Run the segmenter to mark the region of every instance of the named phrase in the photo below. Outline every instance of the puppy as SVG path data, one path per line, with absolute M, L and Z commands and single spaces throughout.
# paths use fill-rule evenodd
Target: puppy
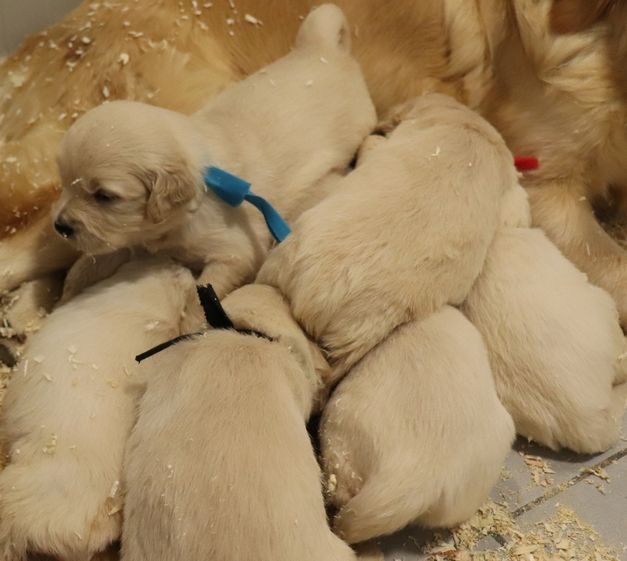
M 621 359 L 626 349 L 615 304 L 606 292 L 590 284 L 585 275 L 577 270 L 539 230 L 510 226 L 499 230 L 488 253 L 484 268 L 463 305 L 463 310 L 485 338 L 500 399 L 513 418 L 518 433 L 555 450 L 565 447 L 580 453 L 596 453 L 609 449 L 618 440 L 626 393 L 627 363 Z
M 127 490 L 122 548 L 123 561 L 170 561 L 176 559 L 212 559 L 227 561 L 355 560 L 355 555 L 328 527 L 321 488 L 320 471 L 304 424 L 321 389 L 321 378 L 326 364 L 320 352 L 308 341 L 290 315 L 288 304 L 274 288 L 251 284 L 232 293 L 223 303 L 236 327 L 246 329 L 252 325 L 273 340 L 229 330 L 215 330 L 165 350 L 144 362 L 149 380 L 127 450 L 125 476 Z
M 423 320 L 411 322 L 400 327 L 353 368 L 335 391 L 324 411 L 321 426 L 322 460 L 331 502 L 340 509 L 335 521 L 335 529 L 351 544 L 398 530 L 413 522 L 430 527 L 452 527 L 466 520 L 482 505 L 499 476 L 502 465 L 514 438 L 514 424 L 497 397 L 485 347 L 479 333 L 458 310 L 446 306 Z
M 178 335 L 186 294 L 196 286 L 191 273 L 177 265 L 154 260 L 127 264 L 112 278 L 93 287 L 71 302 L 55 310 L 39 332 L 33 335 L 19 369 L 10 381 L 4 401 L 0 429 L 10 463 L 0 474 L 0 552 L 7 561 L 25 560 L 27 552 L 41 552 L 72 561 L 88 559 L 118 537 L 121 525 L 122 487 L 122 459 L 126 438 L 134 422 L 137 396 L 145 380 L 143 371 L 134 364 L 134 356 L 146 348 Z
M 517 182 L 511 156 L 497 132 L 484 119 L 450 98 L 437 93 L 419 98 L 405 109 L 403 119 L 390 135 L 362 153 L 362 159 L 356 169 L 338 184 L 338 188 L 325 200 L 302 215 L 294 224 L 294 234 L 274 250 L 260 271 L 257 282 L 277 286 L 290 301 L 292 312 L 304 329 L 326 352 L 338 378 L 401 324 L 426 317 L 446 304 L 462 304 L 479 273 L 498 223 L 502 194 Z
M 302 24 L 291 53 L 213 99 L 206 107 L 191 117 L 156 107 L 128 102 L 107 103 L 93 110 L 74 123 L 60 146 L 59 166 L 64 188 L 55 211 L 55 229 L 86 255 L 100 254 L 134 246 L 170 256 L 201 272 L 200 283 L 211 282 L 220 297 L 253 278 L 273 241 L 259 213 L 248 205 L 232 209 L 204 186 L 203 176 L 205 168 L 216 165 L 251 182 L 256 193 L 271 200 L 288 220 L 323 197 L 326 189 L 318 182 L 347 167 L 360 143 L 375 125 L 375 112 L 358 65 L 350 55 L 350 35 L 345 17 L 337 7 L 329 4 L 313 10 Z

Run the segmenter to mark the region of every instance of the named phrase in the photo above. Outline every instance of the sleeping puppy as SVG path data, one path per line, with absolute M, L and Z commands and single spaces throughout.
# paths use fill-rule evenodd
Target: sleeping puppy
M 481 269 L 498 223 L 502 193 L 517 182 L 511 155 L 497 132 L 480 116 L 448 97 L 429 93 L 404 108 L 400 123 L 387 138 L 362 151 L 362 159 L 354 171 L 338 183 L 338 188 L 322 202 L 302 215 L 294 224 L 294 233 L 272 252 L 259 273 L 258 282 L 278 287 L 291 303 L 292 313 L 310 336 L 327 352 L 337 377 L 341 376 L 370 350 L 401 324 L 426 317 L 446 304 L 462 304 Z
M 4 560 L 19 561 L 29 552 L 51 554 L 70 561 L 88 559 L 118 537 L 121 525 L 122 490 L 120 486 L 124 445 L 135 419 L 137 396 L 145 380 L 143 371 L 135 366 L 133 358 L 138 352 L 179 334 L 179 328 L 186 295 L 196 287 L 191 273 L 178 265 L 153 259 L 124 265 L 114 277 L 91 288 L 71 302 L 55 310 L 39 332 L 32 337 L 20 367 L 11 380 L 4 400 L 0 429 L 9 463 L 0 474 L 0 554 Z
M 321 476 L 305 424 L 322 386 L 321 378 L 326 364 L 320 352 L 308 341 L 290 315 L 289 306 L 276 289 L 251 284 L 234 292 L 223 303 L 236 327 L 257 329 L 273 340 L 229 330 L 214 330 L 165 350 L 142 363 L 150 380 L 127 448 L 125 473 L 126 499 L 122 552 L 124 561 L 220 560 L 237 561 L 356 560 L 353 552 L 328 528 L 321 486 Z
M 205 108 L 190 117 L 153 106 L 129 102 L 107 103 L 89 112 L 70 128 L 60 147 L 59 166 L 64 188 L 54 214 L 55 230 L 86 255 L 85 259 L 133 246 L 170 256 L 201 272 L 200 283 L 211 282 L 220 297 L 253 278 L 273 241 L 259 213 L 247 205 L 232 209 L 204 186 L 203 173 L 208 166 L 218 166 L 251 182 L 256 193 L 271 200 L 288 220 L 324 197 L 328 183 L 323 180 L 346 168 L 360 143 L 375 125 L 375 112 L 358 65 L 350 55 L 350 36 L 345 18 L 337 7 L 329 4 L 313 10 L 301 26 L 291 53 L 213 99 Z M 68 285 L 66 297 L 81 290 L 81 274 Z M 118 266 L 115 256 L 112 264 L 102 264 L 105 276 Z
M 580 453 L 602 452 L 611 447 L 619 438 L 627 388 L 627 361 L 623 360 L 626 348 L 615 304 L 606 292 L 590 284 L 585 276 L 568 261 L 540 230 L 529 228 L 529 206 L 523 192 L 516 200 L 512 199 L 506 215 L 488 253 L 484 268 L 462 308 L 483 336 L 488 348 L 498 394 L 505 407 L 512 416 L 518 433 L 555 450 L 565 447 Z
M 479 333 L 458 310 L 447 306 L 423 320 L 411 322 L 400 327 L 352 369 L 336 390 L 325 408 L 321 425 L 322 460 L 331 502 L 340 509 L 335 521 L 335 530 L 351 544 L 396 531 L 413 522 L 429 527 L 452 527 L 470 518 L 483 503 L 499 477 L 501 468 L 514 438 L 514 424 L 497 397 L 485 347 Z

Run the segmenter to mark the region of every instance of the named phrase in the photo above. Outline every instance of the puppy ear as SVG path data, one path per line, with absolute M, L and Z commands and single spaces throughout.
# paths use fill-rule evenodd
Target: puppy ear
M 575 33 L 585 30 L 597 22 L 605 16 L 616 2 L 616 0 L 554 0 L 550 14 L 550 23 L 552 31 L 559 34 Z
M 198 180 L 191 172 L 186 164 L 182 161 L 170 165 L 150 174 L 147 183 L 149 190 L 149 196 L 146 208 L 146 215 L 152 222 L 157 223 L 166 219 L 169 213 L 193 200 L 197 193 Z
M 350 32 L 348 23 L 341 9 L 335 5 L 331 4 L 324 4 L 311 11 L 302 24 L 300 28 L 296 39 L 295 46 L 299 48 L 304 47 L 339 49 L 345 52 L 350 52 Z

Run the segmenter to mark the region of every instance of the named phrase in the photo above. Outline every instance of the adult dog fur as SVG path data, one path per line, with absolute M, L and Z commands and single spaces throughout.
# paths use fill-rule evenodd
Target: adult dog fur
M 327 366 L 320 351 L 308 341 L 290 315 L 289 306 L 276 289 L 253 284 L 232 292 L 223 304 L 237 327 L 246 328 L 251 324 L 275 340 L 218 329 L 175 346 L 144 362 L 151 373 L 147 390 L 141 402 L 139 418 L 129 442 L 125 472 L 127 491 L 123 535 L 122 559 L 128 561 L 170 561 L 176 559 L 214 559 L 224 561 L 356 560 L 353 552 L 329 528 L 324 507 L 320 471 L 304 424 L 317 400 Z
M 627 3 L 621 0 L 485 0 L 466 2 L 458 0 L 384 3 L 377 0 L 337 0 L 352 24 L 356 58 L 361 62 L 378 111 L 382 112 L 432 87 L 453 94 L 473 108 L 479 109 L 504 135 L 512 150 L 539 155 L 541 169 L 527 175 L 535 224 L 541 227 L 570 259 L 616 299 L 623 323 L 627 314 L 627 253 L 599 227 L 591 204 L 612 194 L 619 219 L 624 221 L 623 186 L 627 185 L 626 155 L 627 47 L 624 30 L 627 19 Z M 181 5 L 174 0 L 107 3 L 86 2 L 59 24 L 31 38 L 0 67 L 0 151 L 1 219 L 8 232 L 38 209 L 48 209 L 60 185 L 53 159 L 63 131 L 84 111 L 110 98 L 135 99 L 191 114 L 230 82 L 248 75 L 287 52 L 303 16 L 313 4 L 308 0 L 214 2 L 210 8 L 199 2 Z M 53 269 L 67 266 L 72 258 L 60 242 L 41 259 L 20 258 L 0 286 L 5 289 Z M 18 249 L 10 242 L 0 249 L 0 263 L 17 258 Z M 37 252 L 36 241 L 25 241 L 26 251 Z M 49 228 L 44 220 L 38 228 Z
M 232 86 L 191 117 L 146 104 L 118 101 L 100 106 L 84 115 L 71 127 L 61 145 L 59 164 L 64 187 L 55 209 L 55 228 L 86 255 L 83 260 L 91 264 L 91 256 L 134 247 L 170 256 L 201 272 L 199 283 L 211 282 L 220 297 L 242 284 L 252 281 L 273 240 L 259 212 L 247 204 L 233 209 L 204 186 L 204 170 L 212 164 L 252 182 L 255 192 L 273 202 L 288 221 L 323 197 L 333 175 L 347 167 L 359 145 L 375 126 L 375 112 L 357 62 L 350 56 L 350 34 L 346 20 L 338 7 L 327 4 L 312 11 L 302 24 L 291 52 L 265 69 Z M 66 286 L 66 291 L 77 292 L 78 286 Z M 82 279 L 70 277 L 75 285 Z
M 180 266 L 166 263 L 138 261 L 124 266 L 114 277 L 95 286 L 51 314 L 40 331 L 32 337 L 20 368 L 11 378 L 4 401 L 0 428 L 9 463 L 0 474 L 0 554 L 5 561 L 23 560 L 27 552 L 42 552 L 70 560 L 88 559 L 118 537 L 121 526 L 122 480 L 122 460 L 126 440 L 135 420 L 137 399 L 145 379 L 143 370 L 135 365 L 134 356 L 143 350 L 179 334 L 185 298 L 196 287 L 192 275 Z

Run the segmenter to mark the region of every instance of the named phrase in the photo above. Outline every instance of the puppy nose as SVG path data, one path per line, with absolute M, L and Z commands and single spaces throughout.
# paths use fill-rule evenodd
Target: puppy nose
M 60 220 L 54 222 L 54 227 L 58 234 L 67 239 L 72 237 L 74 234 L 74 230 L 71 226 Z

